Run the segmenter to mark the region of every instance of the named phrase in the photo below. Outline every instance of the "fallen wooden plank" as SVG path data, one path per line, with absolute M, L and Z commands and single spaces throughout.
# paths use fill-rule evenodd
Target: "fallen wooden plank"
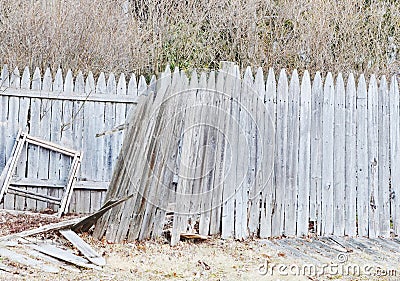
M 0 256 L 4 257 L 12 261 L 31 267 L 37 268 L 46 272 L 53 273 L 58 273 L 59 269 L 55 267 L 47 265 L 42 262 L 28 257 L 13 251 L 9 250 L 5 248 L 0 248 Z
M 54 223 L 46 225 L 33 229 L 24 231 L 17 233 L 11 234 L 4 236 L 0 237 L 0 241 L 3 241 L 8 240 L 13 238 L 24 237 L 38 234 L 49 231 L 56 230 L 57 230 L 70 227 L 80 221 L 85 219 L 85 217 L 83 218 L 77 218 L 69 220 L 56 223 Z
M 194 233 L 181 233 L 180 236 L 181 238 L 190 239 L 196 239 L 207 240 L 208 238 L 208 236 L 198 234 Z
M 112 208 L 125 201 L 132 197 L 134 195 L 130 195 L 125 197 L 118 200 L 110 200 L 105 203 L 98 211 L 91 215 L 85 218 L 78 222 L 70 228 L 74 231 L 86 232 L 87 231 L 95 224 L 97 220 L 109 210 Z
M 96 265 L 91 264 L 87 259 L 77 256 L 70 252 L 66 250 L 61 249 L 53 245 L 45 244 L 28 244 L 28 246 L 37 251 L 50 256 L 76 265 L 82 267 L 93 269 L 101 270 L 101 268 Z
M 64 263 L 64 262 L 52 257 L 35 250 L 28 250 L 27 253 L 31 256 L 35 258 L 38 258 L 56 265 L 56 266 L 60 266 L 58 267 L 74 272 L 79 273 L 82 271 L 76 267 L 68 265 L 69 264 Z M 1 266 L 0 268 L 1 270 Z
M 67 230 L 60 230 L 59 232 L 78 249 L 86 258 L 94 264 L 101 266 L 107 265 L 106 264 L 106 262 L 104 258 L 91 248 L 89 244 L 88 244 L 83 240 L 73 231 L 69 229 L 65 229 Z

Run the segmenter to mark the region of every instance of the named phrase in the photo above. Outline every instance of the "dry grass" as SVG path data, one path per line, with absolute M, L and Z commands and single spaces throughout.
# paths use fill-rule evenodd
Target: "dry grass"
M 336 72 L 397 73 L 399 68 L 398 51 L 400 36 L 400 1 L 390 0 L 346 0 L 334 1 L 312 0 L 238 0 L 234 1 L 228 0 L 132 0 L 123 10 L 125 0 L 20 0 L 14 1 L 0 0 L 0 62 L 19 67 L 58 67 L 95 72 L 132 72 L 148 74 L 160 71 L 167 62 L 184 69 L 193 68 L 216 68 L 221 60 L 235 61 L 242 66 L 286 68 L 294 68 Z

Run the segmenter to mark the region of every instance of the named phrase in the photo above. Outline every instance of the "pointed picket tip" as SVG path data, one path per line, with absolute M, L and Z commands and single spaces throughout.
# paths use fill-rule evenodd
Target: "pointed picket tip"
M 191 74 L 190 80 L 189 84 L 190 82 L 190 88 L 193 89 L 197 88 L 198 86 L 198 75 L 196 70 L 193 70 Z
M 201 72 L 199 82 L 199 88 L 204 89 L 207 87 L 207 76 L 205 72 Z
M 261 67 L 260 66 L 257 70 L 254 80 L 254 88 L 257 94 L 261 99 L 265 99 L 265 87 L 263 71 Z
M 320 72 L 318 71 L 317 71 L 314 77 L 313 82 L 313 87 L 314 89 L 314 85 L 321 85 L 322 83 L 322 77 Z
M 30 74 L 30 70 L 28 66 L 27 65 L 24 69 L 21 80 L 21 88 L 24 89 L 30 89 L 31 85 Z
M 210 90 L 214 90 L 215 88 L 216 82 L 215 71 L 210 71 L 208 80 L 207 87 Z
M 297 69 L 294 69 L 292 73 L 292 76 L 290 82 L 290 88 L 292 89 L 296 88 L 299 88 L 300 82 L 299 83 L 299 78 L 298 74 Z
M 78 94 L 83 94 L 85 90 L 85 86 L 84 77 L 82 71 L 79 71 L 76 77 L 74 85 L 74 92 Z
M 344 93 L 345 89 L 343 76 L 341 72 L 339 72 L 339 73 L 336 80 L 336 87 L 338 92 L 343 93 Z
M 64 92 L 68 94 L 71 94 L 73 91 L 73 77 L 71 69 L 70 68 L 67 72 L 65 79 L 64 88 Z
M 265 100 L 274 101 L 275 99 L 277 86 L 275 74 L 273 67 L 269 68 L 266 84 L 266 88 L 265 86 L 266 91 Z
M 182 85 L 181 89 L 184 90 L 188 89 L 189 87 L 189 79 L 185 72 L 183 71 L 181 71 L 181 75 L 180 78 L 181 76 Z
M 104 72 L 101 72 L 97 81 L 96 88 L 96 94 L 106 94 L 107 92 L 107 86 Z
M 42 86 L 41 76 L 41 72 L 39 68 L 37 67 L 36 67 L 33 75 L 32 82 L 32 90 L 41 90 Z
M 377 80 L 375 74 L 371 74 L 370 80 L 369 83 L 369 88 L 373 89 L 372 88 L 376 89 L 377 87 Z
M 164 71 L 164 74 L 169 76 L 170 74 L 171 76 L 171 71 L 170 64 L 167 64 Z
M 16 88 L 20 88 L 20 78 L 21 78 L 19 69 L 18 68 L 17 66 L 12 73 L 10 79 L 10 87 Z
M 94 77 L 93 73 L 90 70 L 86 79 L 85 86 L 85 91 L 86 95 L 90 95 L 95 93 L 95 89 L 96 89 Z
M 169 83 L 172 83 L 172 88 L 175 89 L 176 89 L 177 85 L 181 79 L 181 72 L 178 67 L 175 67 L 174 71 L 172 75 L 172 79 L 171 81 L 171 77 L 167 76 L 164 77 L 162 82 L 164 87 L 168 87 Z
M 127 88 L 125 74 L 123 73 L 122 72 L 118 80 L 117 87 L 117 94 L 120 95 L 126 95 L 127 93 Z
M 47 68 L 44 74 L 43 78 L 43 82 L 42 87 L 44 91 L 51 91 L 52 89 L 53 84 L 52 76 L 50 68 Z
M 157 79 L 155 75 L 152 75 L 148 86 L 148 90 L 153 93 L 156 93 L 156 83 Z
M 333 76 L 331 72 L 328 72 L 325 82 L 324 87 L 324 92 L 326 93 L 327 91 L 331 91 L 333 94 L 334 87 Z
M 108 94 L 112 94 L 112 95 L 116 94 L 116 81 L 115 76 L 112 72 L 111 74 L 110 72 L 109 77 L 107 81 L 107 92 Z
M 357 92 L 357 97 L 362 98 L 366 98 L 367 96 L 367 87 L 365 78 L 364 74 L 361 74 L 358 81 Z
M 312 87 L 311 86 L 311 80 L 310 75 L 308 70 L 306 70 L 303 75 L 301 85 L 301 101 L 305 103 L 310 101 Z
M 63 82 L 63 77 L 61 68 L 58 68 L 58 69 L 55 76 L 53 86 L 53 91 L 58 92 L 64 91 L 63 90 L 64 87 Z
M 346 92 L 347 91 L 351 91 L 353 88 L 355 93 L 355 90 L 356 87 L 355 80 L 353 73 L 350 73 L 348 77 L 347 84 Z
M 133 73 L 132 73 L 129 81 L 128 86 L 127 94 L 133 96 L 138 96 L 137 84 L 136 75 Z
M 280 72 L 278 83 L 279 83 L 280 80 L 282 84 L 284 82 L 286 81 L 287 83 L 287 76 L 286 71 L 283 67 Z
M 244 78 L 245 80 L 247 79 L 249 81 L 254 79 L 253 76 L 252 70 L 250 66 L 248 66 L 248 68 L 247 66 L 244 74 Z
M 396 75 L 393 75 L 391 79 L 390 88 L 390 92 L 393 94 L 397 94 L 398 96 L 399 89 Z
M 138 90 L 138 94 L 139 96 L 143 95 L 147 95 L 147 85 L 145 77 L 142 74 L 139 79 Z

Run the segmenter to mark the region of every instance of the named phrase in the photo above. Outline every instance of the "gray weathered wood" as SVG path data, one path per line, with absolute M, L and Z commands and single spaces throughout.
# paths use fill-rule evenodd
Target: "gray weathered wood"
M 345 87 L 342 74 L 339 73 L 336 80 L 335 95 L 335 99 L 334 103 L 335 107 L 334 112 L 334 163 L 334 182 L 333 186 L 334 214 L 334 227 L 333 231 L 334 235 L 343 236 L 345 227 L 345 156 L 346 152 L 345 139 L 346 135 L 345 112 Z
M 367 88 L 364 75 L 361 75 L 359 79 L 357 90 L 357 162 L 357 207 L 358 229 L 358 235 L 363 236 L 368 236 L 368 223 L 369 219 L 368 212 L 369 208 L 368 175 L 368 134 L 368 126 L 367 103 Z
M 346 167 L 345 168 L 345 213 L 346 217 L 345 224 L 345 235 L 352 236 L 356 236 L 357 232 L 356 212 L 357 184 L 357 165 L 356 161 L 357 143 L 356 105 L 356 87 L 353 74 L 349 74 L 346 90 L 346 143 L 345 147 L 346 151 L 345 158 Z
M 298 192 L 298 205 L 297 228 L 297 236 L 303 236 L 308 234 L 309 220 L 309 205 L 310 201 L 309 197 L 310 193 L 311 177 L 310 171 L 311 167 L 311 145 L 310 147 L 311 139 L 311 82 L 309 73 L 307 70 L 303 76 L 301 84 L 300 103 L 300 132 L 299 139 L 300 137 L 299 147 Z
M 300 88 L 297 70 L 294 70 L 290 81 L 288 101 L 289 105 L 288 113 L 287 142 L 287 169 L 286 173 L 287 181 L 285 195 L 285 235 L 292 236 L 296 235 L 297 209 L 298 182 L 299 138 L 299 108 Z
M 378 94 L 378 134 L 379 141 L 378 158 L 379 163 L 378 168 L 378 193 L 376 197 L 379 203 L 378 208 L 378 212 L 379 228 L 378 233 L 380 237 L 390 237 L 390 148 L 390 123 L 389 94 L 387 82 L 385 76 L 382 76 Z
M 399 94 L 399 90 L 396 76 L 392 76 L 390 84 L 390 90 L 389 94 L 390 100 L 390 152 L 391 174 L 391 192 L 390 197 L 392 198 L 391 203 L 391 211 L 393 218 L 393 227 L 395 234 L 399 235 L 400 231 L 400 164 L 400 125 Z
M 89 244 L 88 244 L 83 240 L 73 231 L 69 229 L 65 229 L 67 230 L 60 230 L 59 232 L 78 249 L 88 260 L 95 264 L 99 266 L 103 266 L 106 265 L 106 260 L 102 257 L 91 248 Z
M 287 76 L 285 70 L 281 70 L 278 82 L 277 93 L 277 113 L 276 130 L 275 177 L 275 185 L 276 183 L 274 210 L 272 218 L 272 237 L 283 235 L 284 233 L 285 196 L 286 185 L 287 181 L 286 177 L 287 171 L 287 133 L 288 97 L 288 89 Z
M 0 247 L 0 256 L 4 257 L 14 262 L 16 262 L 26 266 L 35 268 L 51 273 L 58 273 L 59 269 L 55 267 L 47 265 L 40 261 L 18 253 L 5 248 Z
M 334 150 L 334 92 L 335 94 L 333 78 L 331 73 L 328 73 L 325 81 L 323 97 L 323 101 L 322 120 L 323 124 L 322 131 L 322 156 L 323 154 L 322 163 L 322 207 L 321 218 L 322 226 L 321 233 L 324 235 L 332 234 L 334 229 L 333 207 L 334 173 L 334 156 L 333 158 Z
M 379 216 L 380 202 L 378 202 L 378 171 L 381 164 L 378 156 L 379 142 L 379 135 L 378 128 L 379 124 L 378 115 L 378 88 L 375 75 L 371 75 L 370 81 L 368 89 L 367 99 L 368 129 L 367 127 L 368 135 L 368 141 L 367 145 L 368 149 L 368 196 L 369 208 L 368 210 L 369 216 L 368 235 L 372 238 L 376 238 L 379 233 Z

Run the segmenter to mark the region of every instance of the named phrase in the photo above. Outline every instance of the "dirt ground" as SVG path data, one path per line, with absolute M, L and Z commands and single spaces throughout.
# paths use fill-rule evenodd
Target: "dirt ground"
M 211 238 L 205 241 L 190 240 L 182 241 L 175 247 L 171 247 L 165 237 L 149 241 L 121 244 L 111 244 L 104 240 L 100 242 L 86 233 L 80 236 L 87 242 L 99 253 L 105 257 L 107 264 L 102 270 L 95 270 L 81 269 L 80 273 L 64 270 L 59 273 L 47 273 L 13 264 L 9 261 L 0 257 L 0 262 L 8 265 L 12 265 L 18 268 L 14 274 L 7 273 L 0 270 L 0 280 L 78 280 L 82 281 L 87 280 L 250 280 L 254 281 L 259 280 L 400 280 L 400 279 L 381 278 L 373 279 L 366 277 L 345 277 L 338 275 L 310 276 L 289 274 L 286 276 L 277 272 L 264 274 L 265 265 L 280 264 L 290 265 L 295 264 L 301 265 L 302 261 L 291 258 L 283 251 L 271 248 L 265 240 L 257 239 L 246 241 L 223 240 L 216 237 Z M 40 219 L 31 216 L 15 215 L 0 213 L 0 234 L 3 235 L 39 226 L 48 223 L 58 221 L 52 217 Z M 49 233 L 47 238 L 58 239 L 57 233 Z

